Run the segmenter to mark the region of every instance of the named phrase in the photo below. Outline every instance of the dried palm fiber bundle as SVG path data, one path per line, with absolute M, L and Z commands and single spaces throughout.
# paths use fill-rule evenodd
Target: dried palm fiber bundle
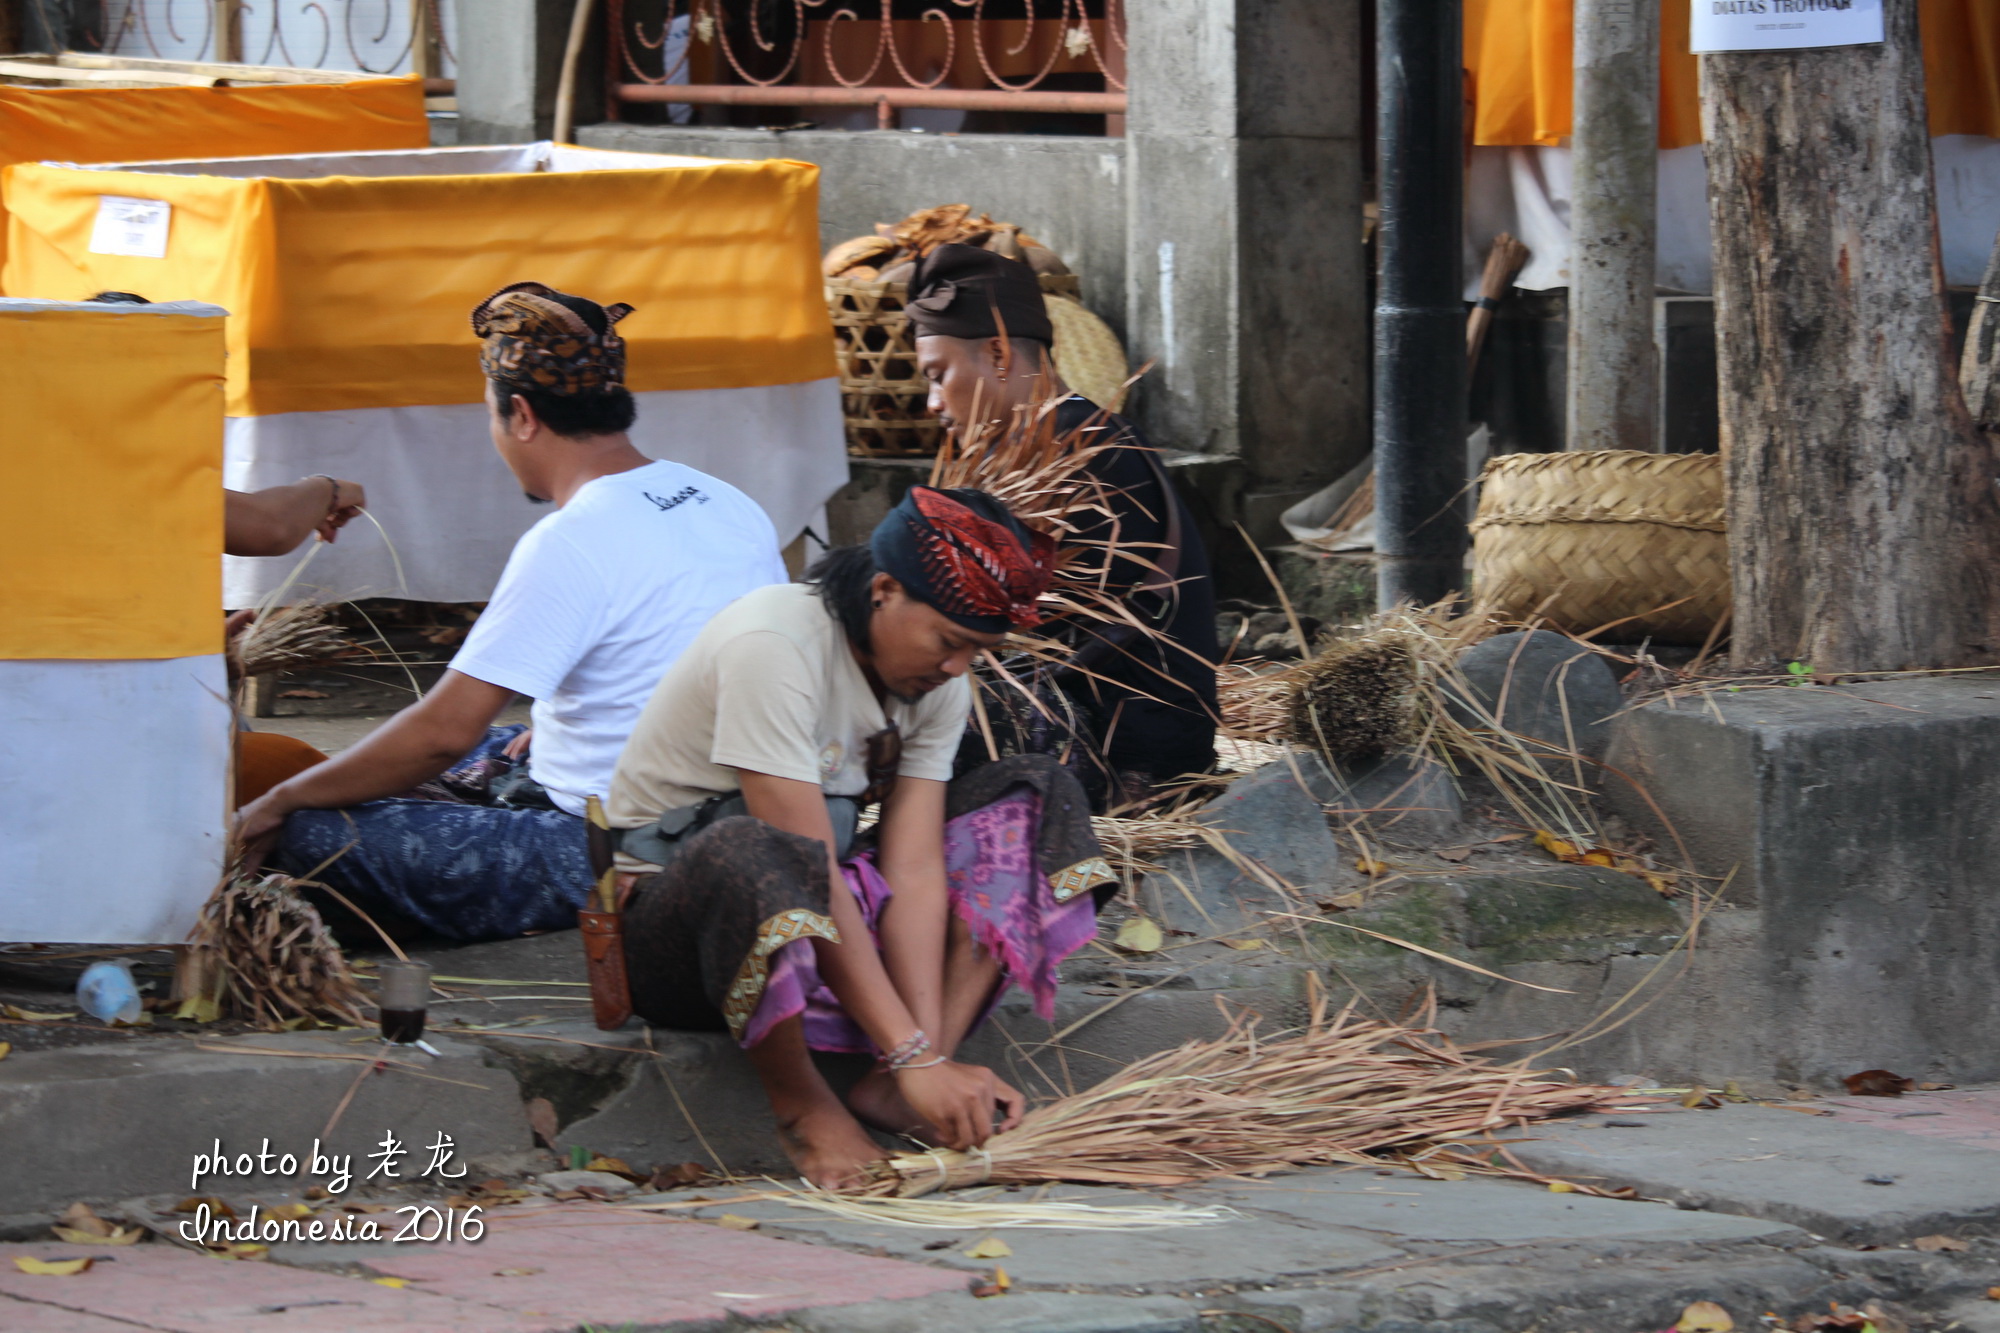
M 270 1030 L 312 1026 L 359 1026 L 366 1023 L 360 1009 L 369 1002 L 316 909 L 297 891 L 301 881 L 276 873 L 257 875 L 232 867 L 205 906 L 190 939 L 179 987 L 183 1017 L 239 1019 Z
M 1539 619 L 1554 627 L 1583 635 L 1616 624 L 1619 640 L 1701 645 L 1709 640 L 1731 608 L 1720 457 L 1712 454 L 1654 454 L 1622 449 L 1550 454 L 1511 454 L 1489 461 L 1484 473 L 1474 532 L 1474 590 L 1479 608 L 1507 619 Z
M 1380 1165 L 1384 1158 L 1416 1160 L 1467 1138 L 1595 1106 L 1624 1090 L 1578 1084 L 1519 1064 L 1501 1064 L 1458 1050 L 1436 1030 L 1360 1018 L 1350 1005 L 1329 1019 L 1318 995 L 1305 1028 L 1264 1040 L 1252 1018 L 1239 1016 L 1221 1038 L 1188 1043 L 1134 1063 L 1089 1090 L 1034 1109 L 1017 1126 L 969 1152 L 941 1150 L 898 1154 L 879 1164 L 852 1193 L 908 1196 L 987 1183 L 1075 1182 L 1161 1187 L 1221 1176 L 1334 1164 Z M 1489 1169 L 1474 1158 L 1454 1156 L 1454 1169 Z
M 228 649 L 240 676 L 247 677 L 303 668 L 360 655 L 366 651 L 331 620 L 331 608 L 322 602 L 302 601 L 294 604 L 260 609 L 248 628 L 230 642 Z
M 1411 743 L 1416 734 L 1416 673 L 1411 655 L 1404 645 L 1365 636 L 1338 641 L 1305 662 L 1291 675 L 1290 740 L 1320 752 L 1337 763 L 1376 758 Z

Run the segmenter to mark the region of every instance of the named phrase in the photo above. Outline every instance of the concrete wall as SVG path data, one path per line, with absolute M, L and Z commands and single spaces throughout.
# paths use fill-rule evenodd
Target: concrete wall
M 1124 335 L 1126 293 L 1126 238 L 1125 143 L 1120 139 L 997 135 L 951 136 L 899 131 L 787 131 L 608 124 L 581 127 L 577 141 L 589 147 L 721 158 L 792 158 L 821 166 L 821 231 L 824 244 L 871 232 L 875 223 L 897 221 L 918 209 L 959 201 L 1021 227 L 1056 250 L 1082 278 L 1084 303 Z

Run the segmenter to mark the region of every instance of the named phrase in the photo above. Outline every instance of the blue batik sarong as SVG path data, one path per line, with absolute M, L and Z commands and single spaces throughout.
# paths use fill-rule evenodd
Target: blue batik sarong
M 338 810 L 299 810 L 290 815 L 268 863 L 287 874 L 311 877 L 394 930 L 406 931 L 413 924 L 440 936 L 468 942 L 507 939 L 533 932 L 573 927 L 592 883 L 584 819 L 558 810 L 483 804 L 493 780 L 512 766 L 499 752 L 523 727 L 495 727 L 439 784 L 425 784 L 424 793 L 440 792 L 440 799 L 389 798 Z

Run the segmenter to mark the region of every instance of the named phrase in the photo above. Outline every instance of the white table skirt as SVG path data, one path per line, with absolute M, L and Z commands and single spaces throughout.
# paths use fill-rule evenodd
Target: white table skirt
M 0 807 L 12 812 L 0 849 L 0 942 L 71 942 L 117 944 L 182 944 L 220 878 L 226 837 L 232 730 L 223 659 L 215 655 L 157 660 L 0 660 Z
M 1565 147 L 1481 147 L 1473 149 L 1467 183 L 1467 295 L 1476 298 L 1484 257 L 1495 233 L 1509 231 L 1529 247 L 1532 257 L 1515 284 L 1530 291 L 1569 286 L 1571 150 Z M 2000 227 L 2000 142 L 1983 136 L 1957 135 L 1932 139 L 1944 269 L 1949 285 L 1978 286 Z M 1662 287 L 1704 295 L 1712 292 L 1712 260 L 1703 148 L 1693 145 L 1659 152 L 1658 281 Z
M 483 403 L 234 417 L 227 421 L 225 486 L 249 491 L 321 473 L 358 481 L 367 489 L 371 515 L 348 525 L 335 544 L 314 552 L 290 592 L 308 588 L 333 601 L 383 595 L 446 602 L 488 599 L 514 543 L 548 509 L 527 501 L 492 446 Z M 837 380 L 765 387 L 640 393 L 632 440 L 642 452 L 700 469 L 743 490 L 766 509 L 783 543 L 795 538 L 848 477 Z M 293 555 L 273 558 L 224 558 L 224 604 L 233 609 L 254 606 L 285 584 L 310 546 Z

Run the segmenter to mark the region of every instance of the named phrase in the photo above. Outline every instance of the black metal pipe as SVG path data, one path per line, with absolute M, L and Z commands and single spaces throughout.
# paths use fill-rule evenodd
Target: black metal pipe
M 1463 588 L 1467 532 L 1461 499 L 1466 481 L 1466 362 L 1462 262 L 1463 153 L 1462 0 L 1377 0 L 1379 230 L 1377 299 L 1374 328 L 1374 428 L 1379 606 L 1432 603 Z

